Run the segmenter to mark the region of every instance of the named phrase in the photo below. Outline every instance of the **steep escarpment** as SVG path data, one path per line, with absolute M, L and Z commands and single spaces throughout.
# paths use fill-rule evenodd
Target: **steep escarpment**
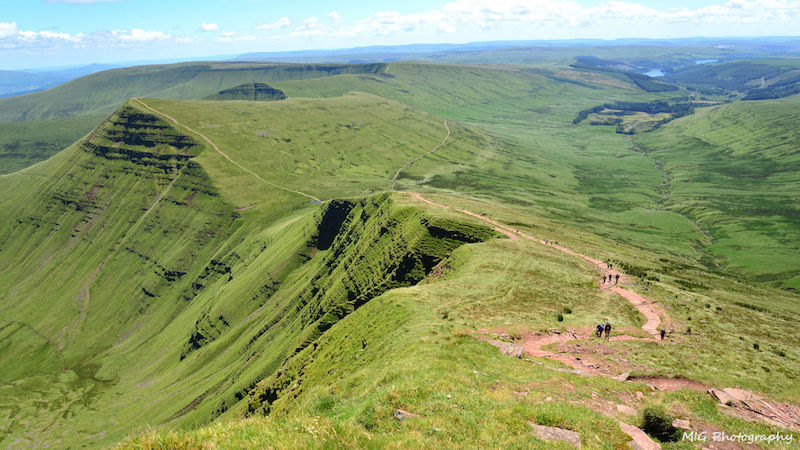
M 2 306 L 0 360 L 16 367 L 2 372 L 3 392 L 0 408 L 9 420 L 0 430 L 0 444 L 20 439 L 31 446 L 60 443 L 112 443 L 141 426 L 163 424 L 182 428 L 207 423 L 225 414 L 245 412 L 252 390 L 271 384 L 281 367 L 288 367 L 341 319 L 389 289 L 416 284 L 459 245 L 489 239 L 496 234 L 490 229 L 431 217 L 418 209 L 396 206 L 389 194 L 348 201 L 332 201 L 270 216 L 273 222 L 261 222 L 236 212 L 204 167 L 193 158 L 203 151 L 201 143 L 159 118 L 127 104 L 106 119 L 95 132 L 48 162 L 1 180 L 6 195 L 1 205 L 7 213 L 0 224 L 0 257 Z
M 311 245 L 325 244 L 329 241 L 331 232 L 335 229 L 335 236 L 327 249 L 311 246 L 312 252 L 318 250 L 312 260 L 317 269 L 297 296 L 297 302 L 292 313 L 302 330 L 287 353 L 291 358 L 272 376 L 259 383 L 250 394 L 248 412 L 267 412 L 272 404 L 294 380 L 315 347 L 314 342 L 328 329 L 355 309 L 389 289 L 416 284 L 427 276 L 435 266 L 449 255 L 457 247 L 466 243 L 479 242 L 495 236 L 495 232 L 489 228 L 429 217 L 412 208 L 399 209 L 392 206 L 389 195 L 380 195 L 354 203 L 339 201 L 331 202 L 319 216 L 317 232 L 312 238 Z
M 2 179 L 4 217 L 0 223 L 0 294 L 3 299 L 0 327 L 3 331 L 0 359 L 15 362 L 17 370 L 0 372 L 0 379 L 6 384 L 0 409 L 8 412 L 6 425 L 0 431 L 0 439 L 32 433 L 26 443 L 39 446 L 67 437 L 78 442 L 87 430 L 68 423 L 104 423 L 88 416 L 87 406 L 117 389 L 124 390 L 124 377 L 142 357 L 131 350 L 153 338 L 192 301 L 180 296 L 237 226 L 234 209 L 221 196 L 202 167 L 190 159 L 203 149 L 198 142 L 172 128 L 158 118 L 126 105 L 113 114 L 93 133 L 46 163 Z M 31 383 L 42 389 L 29 390 Z M 13 355 L 29 355 L 21 360 Z

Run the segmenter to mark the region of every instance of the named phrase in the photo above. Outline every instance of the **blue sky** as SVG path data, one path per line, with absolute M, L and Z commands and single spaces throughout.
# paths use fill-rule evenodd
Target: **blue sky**
M 277 51 L 381 45 L 504 40 L 592 38 L 612 39 L 626 37 L 656 38 L 710 36 L 787 36 L 800 34 L 800 0 L 704 0 L 677 2 L 664 0 L 451 0 L 374 0 L 369 2 L 238 0 L 219 1 L 201 0 L 3 0 L 0 9 L 0 69 L 12 69 L 173 58 L 192 58 L 258 51 Z

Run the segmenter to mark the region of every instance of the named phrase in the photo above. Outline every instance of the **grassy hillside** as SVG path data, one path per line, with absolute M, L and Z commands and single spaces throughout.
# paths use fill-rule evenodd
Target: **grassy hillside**
M 383 76 L 338 76 L 300 82 L 276 83 L 291 96 L 326 96 L 354 90 L 367 91 L 415 106 L 426 111 L 481 127 L 496 150 L 490 159 L 476 167 L 455 167 L 452 172 L 440 175 L 427 174 L 413 167 L 399 188 L 466 193 L 495 201 L 519 210 L 542 215 L 592 231 L 617 242 L 626 242 L 684 257 L 702 257 L 695 249 L 707 238 L 685 218 L 662 207 L 658 202 L 663 175 L 648 159 L 641 156 L 623 136 L 606 127 L 576 126 L 571 124 L 580 110 L 612 101 L 650 100 L 664 95 L 644 92 L 609 75 L 571 70 L 555 70 L 399 64 L 391 64 Z
M 687 68 L 667 75 L 667 79 L 706 93 L 719 94 L 728 94 L 733 97 L 740 96 L 747 100 L 778 98 L 800 93 L 800 61 L 796 58 L 784 59 L 759 59 L 711 64 L 705 64 Z
M 88 115 L 73 118 L 42 120 L 23 122 L 0 123 L 0 174 L 13 172 L 45 160 L 61 150 L 66 148 L 88 133 L 106 117 L 99 115 Z
M 766 144 L 758 136 L 774 135 L 773 142 L 793 142 L 790 103 L 781 103 L 771 115 L 709 125 L 709 110 L 682 118 L 685 127 L 712 127 L 732 139 L 746 127 L 739 127 L 745 121 L 764 124 L 761 130 L 740 141 L 735 160 L 706 154 L 706 159 L 687 159 L 677 142 L 676 126 L 651 135 L 641 134 L 642 149 L 610 127 L 591 127 L 588 123 L 570 126 L 582 105 L 597 106 L 616 98 L 621 103 L 658 98 L 658 94 L 628 90 L 613 77 L 597 78 L 602 74 L 573 71 L 532 71 L 523 69 L 391 64 L 384 76 L 338 76 L 315 80 L 277 83 L 291 95 L 331 96 L 354 88 L 397 100 L 443 116 L 480 126 L 499 142 L 495 157 L 478 168 L 461 168 L 449 174 L 432 177 L 423 173 L 405 181 L 405 189 L 434 189 L 441 192 L 466 192 L 593 231 L 616 242 L 625 242 L 669 255 L 692 258 L 710 266 L 724 267 L 759 280 L 777 280 L 795 277 L 794 269 L 772 270 L 765 264 L 743 262 L 765 252 L 736 242 L 723 252 L 715 251 L 722 235 L 708 234 L 711 224 L 697 220 L 702 216 L 713 215 L 719 206 L 706 200 L 707 192 L 694 187 L 683 195 L 681 208 L 663 202 L 674 184 L 665 185 L 660 163 L 640 153 L 652 142 L 671 151 L 682 172 L 700 173 L 712 164 L 734 184 L 733 174 L 740 173 Z M 787 256 L 773 265 L 796 265 L 798 260 L 793 254 L 798 240 L 789 238 L 791 226 L 780 233 L 786 233 L 778 253 Z M 750 180 L 765 191 L 744 202 L 792 192 L 792 182 L 777 191 L 774 184 L 761 184 L 754 173 Z M 785 168 L 785 174 L 796 172 L 796 163 L 785 150 L 768 157 Z M 743 236 L 754 231 L 734 221 Z M 752 170 L 770 170 L 768 165 L 754 164 Z M 728 258 L 743 260 L 740 264 L 728 265 Z M 730 108 L 748 108 L 740 103 Z M 763 224 L 766 228 L 784 225 Z M 679 176 L 668 168 L 669 176 Z
M 797 239 L 800 234 L 800 214 L 795 200 L 800 189 L 800 155 L 797 148 L 800 135 L 794 125 L 800 117 L 800 97 L 794 96 L 780 101 L 742 102 L 707 109 L 669 124 L 655 133 L 640 136 L 637 141 L 641 149 L 662 163 L 668 177 L 666 205 L 697 222 L 713 238 L 707 249 L 731 270 L 754 275 L 761 281 L 779 280 L 789 287 L 800 288 L 800 244 Z

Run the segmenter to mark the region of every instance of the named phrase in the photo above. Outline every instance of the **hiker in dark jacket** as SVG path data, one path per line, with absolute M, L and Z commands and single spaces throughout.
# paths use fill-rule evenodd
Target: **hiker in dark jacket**
M 615 276 L 615 284 L 617 284 L 619 280 L 620 276 L 618 272 Z
M 601 323 L 602 324 L 598 324 L 596 328 L 596 332 L 595 333 L 598 338 L 601 338 L 603 333 L 604 327 L 605 326 Z
M 605 284 L 607 276 L 606 278 L 606 275 L 604 275 L 602 279 L 603 280 L 602 283 Z
M 665 329 L 661 329 L 660 332 L 660 337 L 663 342 L 664 339 L 666 334 L 666 330 Z
M 605 333 L 605 337 L 607 340 L 610 339 L 611 326 L 610 322 L 606 322 L 604 329 Z

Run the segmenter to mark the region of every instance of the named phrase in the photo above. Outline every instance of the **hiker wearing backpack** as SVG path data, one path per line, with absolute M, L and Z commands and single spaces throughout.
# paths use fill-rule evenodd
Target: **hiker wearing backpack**
M 618 272 L 615 276 L 615 286 L 618 283 L 620 276 Z
M 606 322 L 604 329 L 605 333 L 605 337 L 607 340 L 610 339 L 611 326 L 610 322 Z
M 601 323 L 597 325 L 595 333 L 598 338 L 601 338 L 603 333 L 604 328 L 604 324 Z

